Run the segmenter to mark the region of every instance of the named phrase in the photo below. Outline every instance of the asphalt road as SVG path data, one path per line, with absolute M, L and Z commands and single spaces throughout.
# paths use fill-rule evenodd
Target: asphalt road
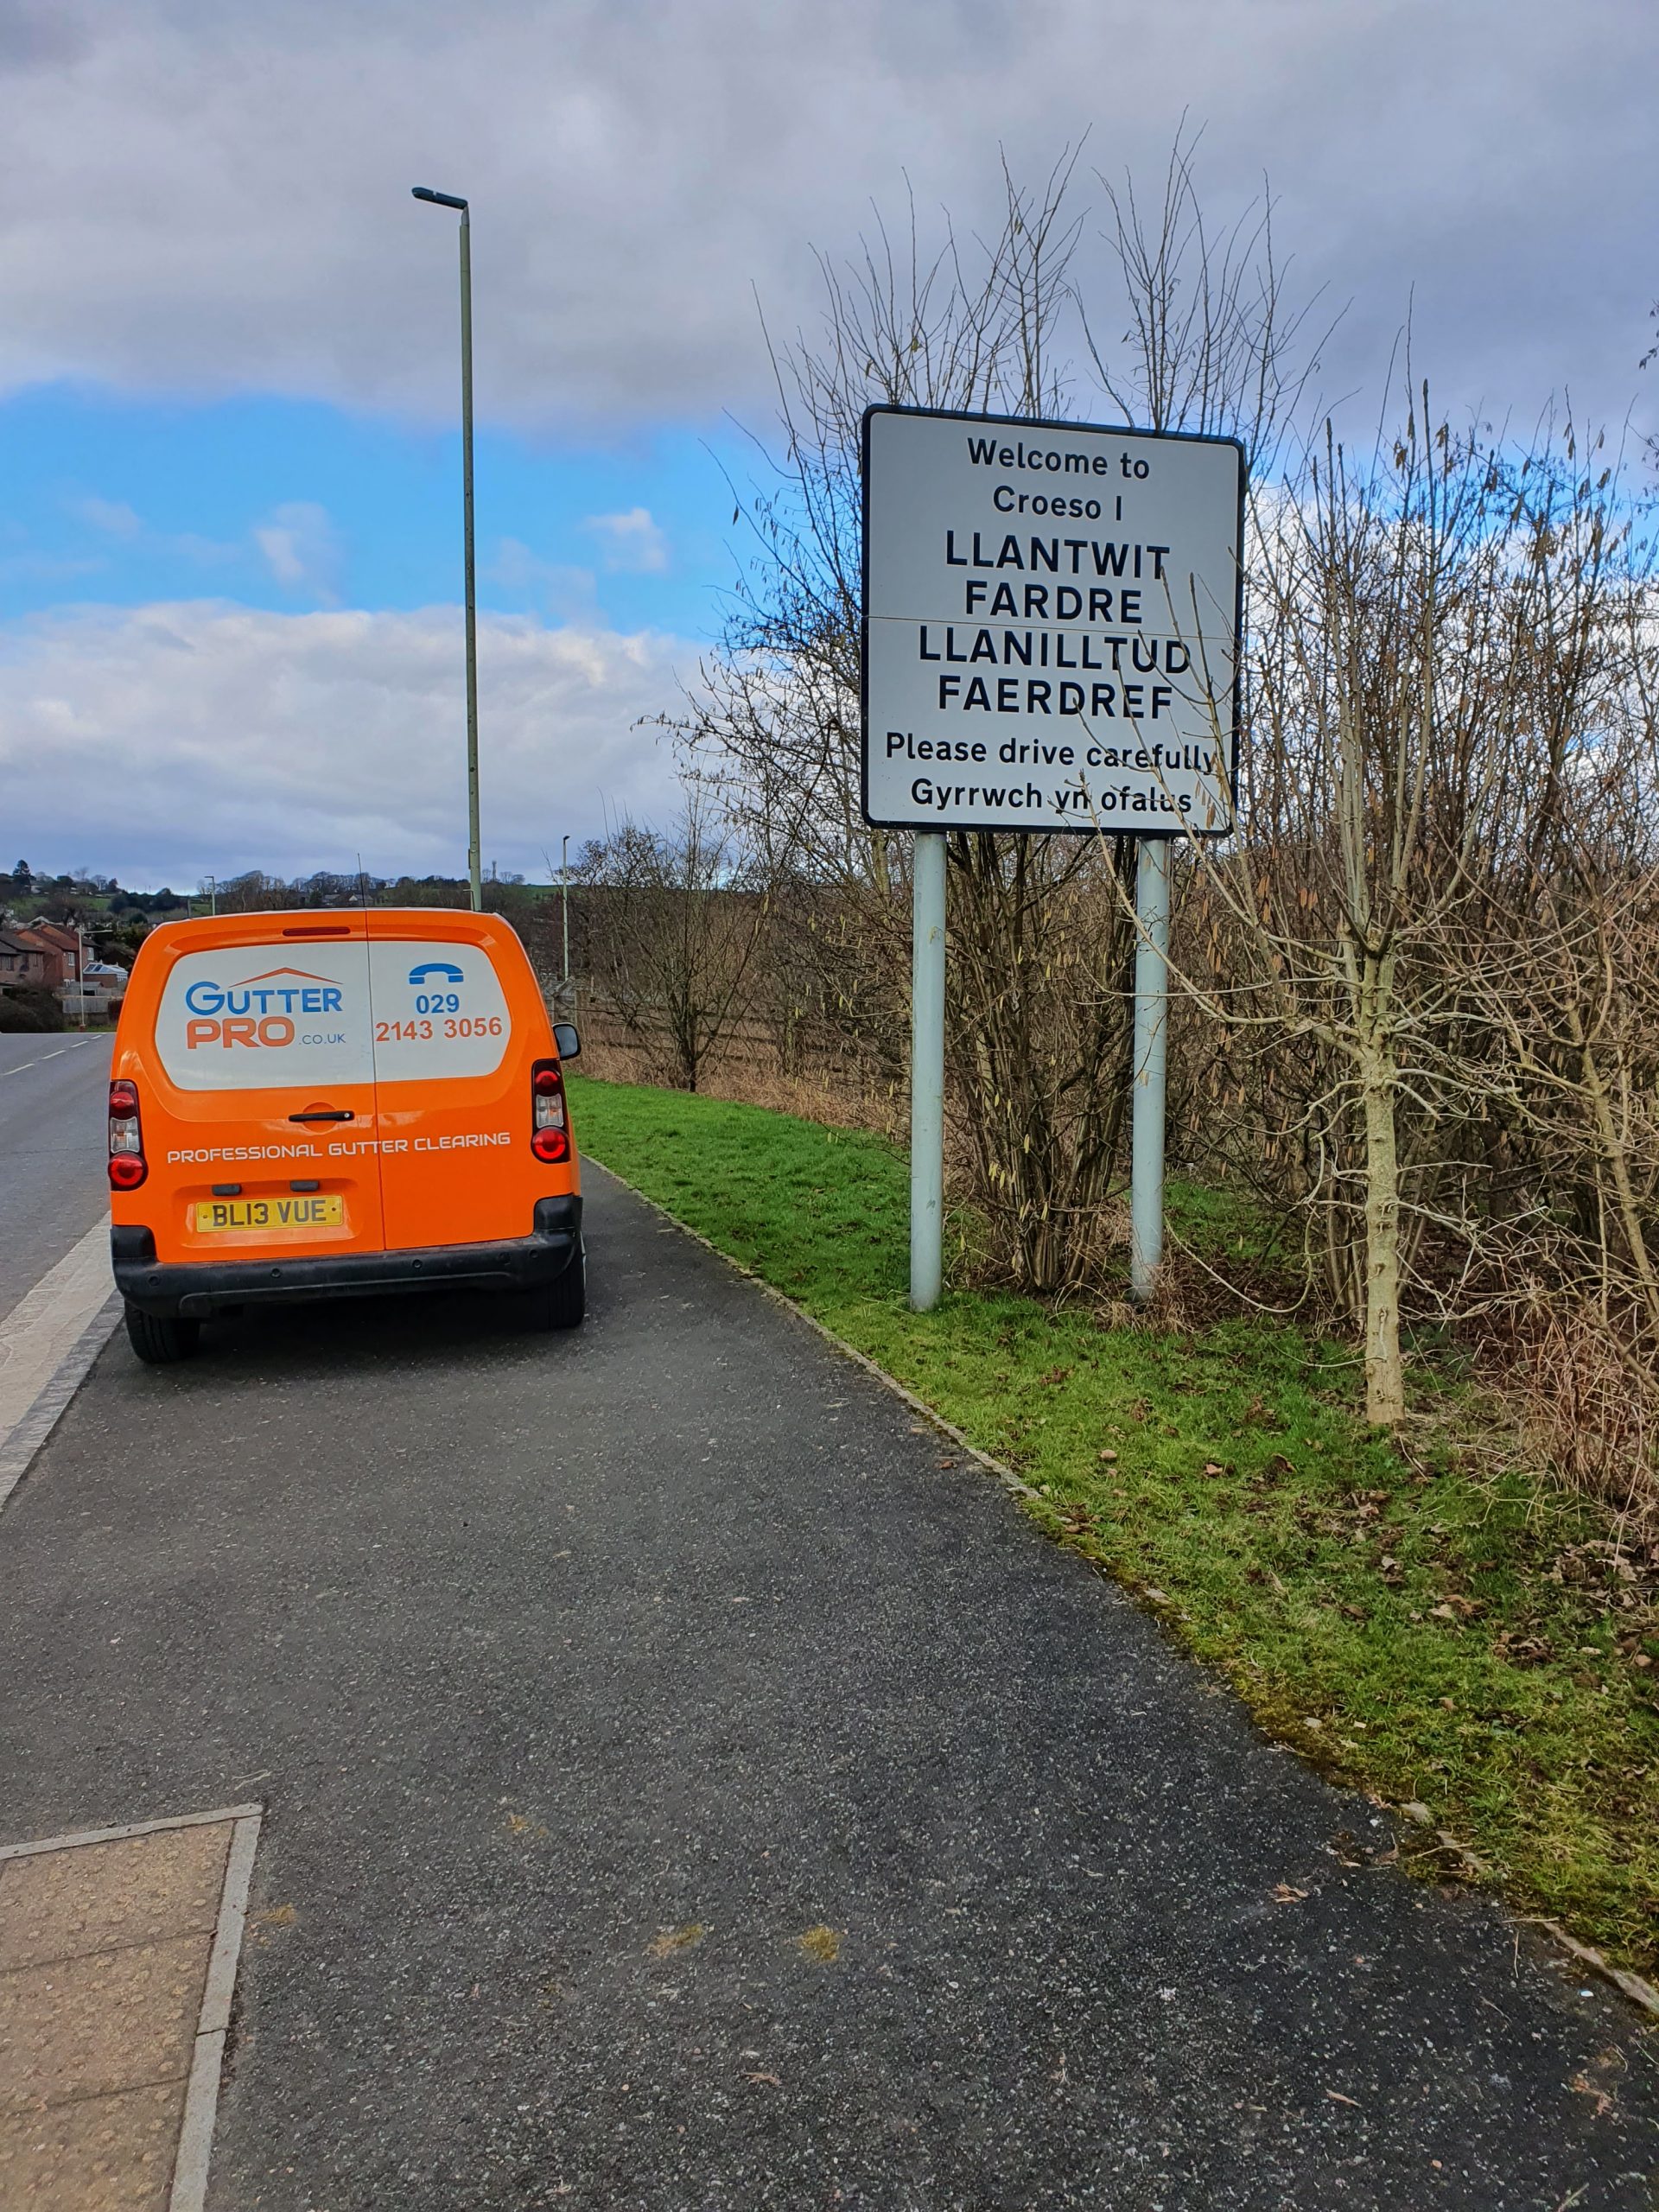
M 106 1090 L 112 1039 L 108 1033 L 72 1032 L 39 1035 L 0 1034 L 0 1319 L 108 1210 L 108 1192 L 102 1168 L 106 1149 Z
M 1371 1858 L 1389 1841 L 1381 1818 L 1273 1750 L 1135 1607 L 1032 1529 L 991 1479 L 962 1466 L 880 1386 L 633 1198 L 590 1176 L 591 1321 L 571 1339 L 519 1335 L 506 1307 L 441 1303 L 301 1312 L 210 1332 L 195 1364 L 143 1371 L 117 1338 L 0 1522 L 0 1802 L 9 1838 L 264 1799 L 269 1806 L 210 2202 L 220 2212 L 575 2206 L 607 2212 L 832 2206 L 907 2212 L 1096 2205 L 1114 2212 L 1646 2210 L 1659 2155 L 1659 2075 L 1637 2016 L 1486 1904 L 1417 1886 Z

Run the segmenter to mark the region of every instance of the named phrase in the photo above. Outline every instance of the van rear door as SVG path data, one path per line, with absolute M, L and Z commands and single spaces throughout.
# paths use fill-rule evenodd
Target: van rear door
M 223 918 L 205 945 L 197 930 L 174 959 L 162 987 L 143 1109 L 147 1150 L 165 1175 L 167 1218 L 152 1224 L 162 1260 L 247 1260 L 275 1248 L 291 1256 L 385 1249 L 366 927 L 360 914 L 302 918 L 258 914 Z
M 385 1241 L 389 1250 L 524 1238 L 531 1234 L 536 1179 L 530 1154 L 529 1036 L 519 1036 L 527 1003 L 541 1004 L 526 958 L 512 931 L 488 918 L 435 911 L 417 915 L 383 910 L 368 915 L 370 975 L 374 1009 L 375 1065 L 382 1130 L 381 1168 Z

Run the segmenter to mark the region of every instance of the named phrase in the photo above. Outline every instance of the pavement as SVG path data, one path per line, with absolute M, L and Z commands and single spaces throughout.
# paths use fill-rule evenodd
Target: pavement
M 1033 1527 L 880 1383 L 599 1171 L 589 1168 L 590 1320 L 569 1338 L 522 1333 L 509 1304 L 435 1300 L 294 1311 L 207 1330 L 198 1360 L 147 1371 L 114 1339 L 0 1517 L 0 1841 L 259 1801 L 264 1810 L 207 2202 L 220 2212 L 574 2206 L 638 2212 L 836 2205 L 899 2212 L 1051 2208 L 1646 2212 L 1659 2166 L 1659 2071 L 1642 2016 L 1489 1903 L 1403 1878 L 1382 1816 L 1275 1750 L 1143 1613 Z

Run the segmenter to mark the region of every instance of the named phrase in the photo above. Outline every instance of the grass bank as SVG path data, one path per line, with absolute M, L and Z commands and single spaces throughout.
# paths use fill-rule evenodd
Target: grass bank
M 1374 1436 L 1355 1415 L 1356 1374 L 1348 1355 L 1279 1322 L 1231 1319 L 1184 1333 L 1103 1326 L 1091 1315 L 1010 1295 L 955 1291 L 925 1318 L 906 1306 L 907 1177 L 903 1160 L 880 1141 L 754 1108 L 640 1087 L 577 1080 L 571 1088 L 583 1148 L 855 1346 L 1043 1493 L 1038 1510 L 1050 1528 L 1147 1598 L 1198 1657 L 1224 1674 L 1264 1724 L 1338 1777 L 1416 1810 L 1423 1867 L 1454 1876 L 1466 1871 L 1435 1835 L 1442 1828 L 1466 1842 L 1515 1904 L 1556 1917 L 1622 1964 L 1651 1974 L 1659 1961 L 1659 1618 L 1594 1513 L 1459 1439 L 1455 1416 L 1407 1452 Z

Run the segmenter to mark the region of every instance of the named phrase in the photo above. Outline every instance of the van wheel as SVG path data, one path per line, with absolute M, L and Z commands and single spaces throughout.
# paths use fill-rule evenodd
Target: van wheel
M 145 1363 L 161 1365 L 175 1363 L 190 1356 L 197 1347 L 201 1325 L 197 1320 L 175 1317 L 157 1317 L 129 1302 L 125 1304 L 125 1326 L 130 1345 L 139 1359 Z
M 585 1252 L 582 1248 L 554 1282 L 534 1289 L 528 1297 L 531 1327 L 542 1332 L 568 1330 L 582 1323 L 586 1307 Z

